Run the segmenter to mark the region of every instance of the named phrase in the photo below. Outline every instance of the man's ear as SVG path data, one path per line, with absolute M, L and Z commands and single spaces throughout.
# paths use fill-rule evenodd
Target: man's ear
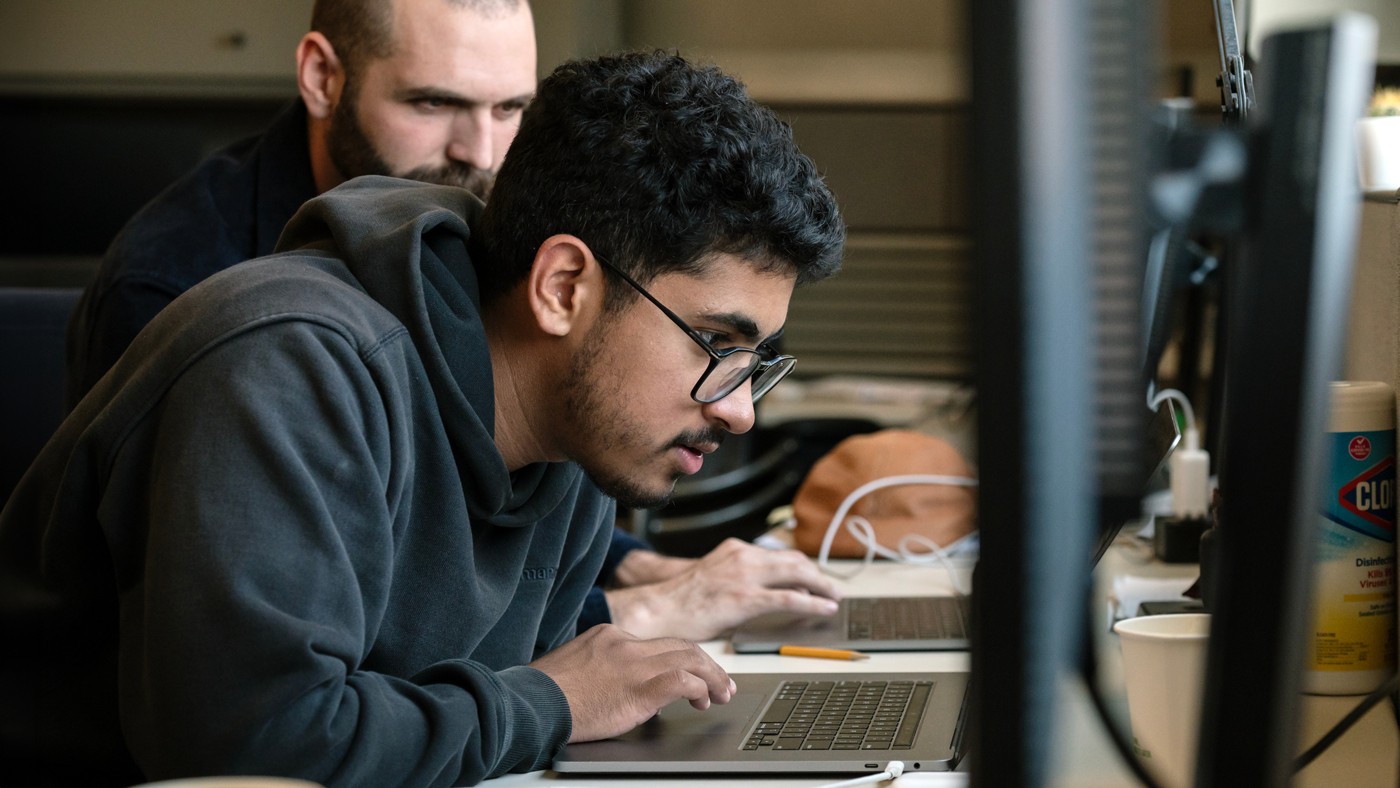
M 555 235 L 545 240 L 536 252 L 527 282 L 527 293 L 531 311 L 538 326 L 547 334 L 562 337 L 584 325 L 590 324 L 601 311 L 603 303 L 603 273 L 586 244 L 573 235 Z
M 304 35 L 298 45 L 296 52 L 298 89 L 311 117 L 324 120 L 330 116 L 340 98 L 345 85 L 345 69 L 329 40 L 320 32 L 312 31 Z

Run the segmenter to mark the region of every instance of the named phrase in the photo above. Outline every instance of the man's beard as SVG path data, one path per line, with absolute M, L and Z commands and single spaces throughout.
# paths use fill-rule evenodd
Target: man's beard
M 327 135 L 327 146 L 332 163 L 347 180 L 362 175 L 386 175 L 435 184 L 454 186 L 466 189 L 485 201 L 489 196 L 494 180 L 494 172 L 477 168 L 460 162 L 450 162 L 442 167 L 422 167 L 399 173 L 393 172 L 366 135 L 358 121 L 355 98 L 348 90 L 334 109 Z
M 607 343 L 601 334 L 586 343 L 571 362 L 569 372 L 562 385 L 565 394 L 564 409 L 566 428 L 586 442 L 591 454 L 586 458 L 573 458 L 598 488 L 624 506 L 636 509 L 655 509 L 670 503 L 674 493 L 674 484 L 683 474 L 678 471 L 664 490 L 649 490 L 623 470 L 604 468 L 593 457 L 628 456 L 628 451 L 647 446 L 644 429 L 625 413 L 626 393 L 618 382 L 603 379 L 599 350 Z M 669 446 L 711 443 L 718 445 L 726 434 L 716 428 L 678 435 Z M 633 472 L 647 472 L 652 463 L 645 463 L 644 467 L 635 468 Z M 607 331 L 602 325 L 594 331 Z

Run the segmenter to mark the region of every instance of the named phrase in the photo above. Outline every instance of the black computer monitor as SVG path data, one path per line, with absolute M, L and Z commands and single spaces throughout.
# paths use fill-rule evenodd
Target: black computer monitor
M 1090 584 L 1091 546 L 1101 523 L 1113 528 L 1138 509 L 1148 465 L 1142 450 L 1146 410 L 1141 372 L 1141 292 L 1145 122 L 1152 53 L 1150 7 L 1139 0 L 979 0 L 969 4 L 972 49 L 973 237 L 981 557 L 974 573 L 968 768 L 974 785 L 999 786 L 1042 785 L 1048 776 L 1061 681 L 1077 667 Z
M 1138 0 L 979 0 L 971 4 L 973 184 L 972 201 L 982 556 L 974 575 L 969 768 L 974 785 L 1041 785 L 1048 780 L 1063 678 L 1073 673 L 1081 642 L 1089 582 L 1087 545 L 1112 502 L 1134 501 L 1142 479 L 1142 421 L 1116 409 L 1119 402 L 1144 413 L 1140 285 L 1145 250 L 1131 234 L 1142 222 L 1142 123 L 1151 100 L 1140 74 L 1152 66 L 1153 7 Z M 1309 532 L 1321 487 L 1317 449 L 1324 429 L 1327 385 L 1338 369 L 1358 200 L 1351 134 L 1364 102 L 1371 68 L 1365 18 L 1349 17 L 1323 27 L 1279 36 L 1264 49 L 1244 183 L 1244 226 L 1226 286 L 1230 341 L 1226 351 L 1221 480 L 1225 498 L 1219 594 L 1209 659 L 1199 765 L 1200 785 L 1284 784 L 1291 764 L 1303 628 L 1308 611 Z M 1107 239 L 1118 237 L 1130 254 L 1115 254 Z
M 1374 72 L 1375 24 L 1368 16 L 1344 15 L 1322 25 L 1275 34 L 1265 42 L 1256 71 L 1257 109 L 1248 123 L 1249 153 L 1243 200 L 1245 225 L 1227 269 L 1226 311 L 1230 341 L 1224 356 L 1224 389 L 1220 438 L 1220 520 L 1209 604 L 1213 615 L 1198 758 L 1198 786 L 1285 785 L 1297 750 L 1297 707 L 1311 594 L 1315 523 L 1322 498 L 1329 384 L 1340 372 L 1359 211 L 1353 127 L 1365 108 Z

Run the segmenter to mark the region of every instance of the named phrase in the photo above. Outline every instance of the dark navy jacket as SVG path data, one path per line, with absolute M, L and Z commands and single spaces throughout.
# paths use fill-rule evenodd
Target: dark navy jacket
M 309 156 L 305 107 L 299 100 L 282 112 L 262 135 L 245 139 L 213 154 L 146 205 L 124 226 L 107 250 L 94 280 L 86 289 L 68 328 L 67 406 L 71 409 L 116 361 L 143 327 L 175 298 L 209 276 L 242 261 L 270 254 L 288 220 L 305 201 L 316 195 Z

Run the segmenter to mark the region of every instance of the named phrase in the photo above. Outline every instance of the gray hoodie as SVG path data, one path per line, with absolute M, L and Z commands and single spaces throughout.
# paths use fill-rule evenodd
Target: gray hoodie
M 567 702 L 555 683 L 525 663 L 566 641 L 608 545 L 614 507 L 570 464 L 537 464 L 510 474 L 495 448 L 492 376 L 467 240 L 480 203 L 463 191 L 383 178 L 361 178 L 308 202 L 284 231 L 278 254 L 239 265 L 206 280 L 164 310 L 71 415 L 15 490 L 0 522 L 0 784 L 119 784 L 184 775 L 251 773 L 299 776 L 330 785 L 451 785 L 545 766 L 572 730 Z

